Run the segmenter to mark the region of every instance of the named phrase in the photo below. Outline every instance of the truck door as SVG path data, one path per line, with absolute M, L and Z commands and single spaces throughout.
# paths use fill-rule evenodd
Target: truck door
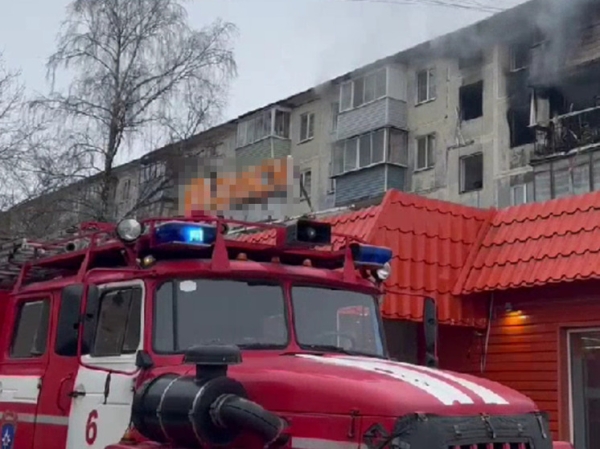
M 144 285 L 142 281 L 131 281 L 124 283 L 107 284 L 100 287 L 100 294 L 96 299 L 88 298 L 83 338 L 85 347 L 75 381 L 68 427 L 67 449 L 103 449 L 109 444 L 118 442 L 127 429 L 130 422 L 133 391 L 136 375 L 135 359 L 137 350 L 143 348 Z M 113 372 L 113 369 L 127 374 Z
M 3 358 L 0 368 L 0 439 L 3 448 L 20 449 L 31 449 L 33 446 L 39 395 L 39 389 L 46 370 L 48 358 L 48 339 L 51 311 L 51 299 L 49 295 L 18 297 L 14 303 L 14 307 L 8 309 L 2 332 L 6 333 L 0 340 L 4 342 L 2 346 Z

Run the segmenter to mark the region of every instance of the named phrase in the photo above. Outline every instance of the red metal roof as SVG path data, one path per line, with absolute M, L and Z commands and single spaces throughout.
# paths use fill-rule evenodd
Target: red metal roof
M 423 303 L 421 299 L 412 295 L 429 296 L 435 298 L 438 305 L 438 318 L 441 323 L 471 325 L 476 323 L 475 318 L 481 316 L 472 309 L 479 304 L 461 300 L 451 293 L 462 268 L 468 260 L 484 224 L 491 219 L 492 211 L 477 209 L 396 191 L 389 191 L 382 204 L 382 210 L 370 240 L 373 244 L 391 247 L 395 254 L 392 263 L 392 274 L 386 282 L 386 286 L 390 292 L 386 296 L 382 311 L 386 318 L 409 319 L 418 320 L 422 319 Z M 403 290 L 404 294 L 393 292 Z
M 392 261 L 392 275 L 385 284 L 390 292 L 386 296 L 382 311 L 386 318 L 422 320 L 423 305 L 422 296 L 430 296 L 437 300 L 440 322 L 459 324 L 475 324 L 473 311 L 467 301 L 462 302 L 452 294 L 452 290 L 484 223 L 490 220 L 492 212 L 467 207 L 392 190 L 388 192 L 380 205 L 322 219 L 333 224 L 335 232 L 357 236 L 375 245 L 383 245 L 392 248 L 395 255 Z M 241 235 L 237 238 L 258 243 L 274 244 L 274 232 L 266 232 Z M 335 248 L 342 243 L 338 238 L 334 243 Z
M 355 235 L 375 245 L 387 246 L 393 249 L 392 274 L 386 283 L 388 290 L 382 310 L 386 318 L 418 320 L 422 319 L 422 296 L 430 296 L 437 300 L 440 322 L 456 324 L 475 325 L 484 323 L 485 303 L 468 296 L 472 293 L 517 288 L 595 278 L 600 278 L 600 192 L 497 210 L 482 210 L 392 190 L 388 192 L 381 205 L 323 219 L 334 224 L 334 231 Z M 245 240 L 273 244 L 273 233 L 263 233 L 240 236 Z M 341 241 L 335 240 L 334 246 L 339 247 Z
M 466 266 L 462 277 L 454 289 L 455 294 L 468 294 L 474 292 L 509 289 L 596 278 L 600 278 L 600 191 L 587 194 L 509 208 L 497 211 L 471 265 Z

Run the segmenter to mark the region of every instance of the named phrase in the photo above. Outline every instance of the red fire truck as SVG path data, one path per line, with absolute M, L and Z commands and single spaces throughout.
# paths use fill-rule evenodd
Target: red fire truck
M 426 301 L 426 335 L 430 366 L 418 366 L 389 360 L 379 310 L 383 282 L 389 274 L 392 251 L 342 236 L 346 243 L 341 250 L 326 250 L 334 234 L 329 224 L 306 220 L 278 225 L 243 223 L 210 216 L 196 217 L 123 221 L 116 225 L 87 223 L 66 240 L 47 242 L 20 241 L 8 248 L 0 268 L 0 439 L 3 449 L 146 449 L 181 448 L 409 449 L 551 449 L 553 445 L 547 418 L 527 396 L 490 381 L 438 369 L 435 365 L 435 303 Z M 250 244 L 226 235 L 236 225 L 269 228 L 276 234 L 276 245 Z

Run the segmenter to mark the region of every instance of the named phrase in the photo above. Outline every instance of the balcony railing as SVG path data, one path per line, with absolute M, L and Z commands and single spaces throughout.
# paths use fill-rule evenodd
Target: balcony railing
M 548 126 L 539 126 L 537 140 L 535 147 L 535 158 L 543 158 L 557 154 L 569 152 L 576 149 L 583 149 L 590 147 L 600 146 L 600 106 L 590 108 L 558 116 L 551 119 Z

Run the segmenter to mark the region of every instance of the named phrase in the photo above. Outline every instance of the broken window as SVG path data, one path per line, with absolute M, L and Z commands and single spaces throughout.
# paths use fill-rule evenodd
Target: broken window
M 460 160 L 460 176 L 461 174 L 460 192 L 463 193 L 481 189 L 483 188 L 483 153 L 478 153 L 471 155 L 462 157 Z
M 460 103 L 461 119 L 464 121 L 472 120 L 483 116 L 483 81 L 478 81 L 478 82 L 462 86 L 459 91 Z
M 517 147 L 535 142 L 536 138 L 535 130 L 529 126 L 530 120 L 530 112 L 528 107 L 515 108 L 509 109 L 507 116 L 510 133 L 510 147 L 512 148 Z
M 302 192 L 301 193 L 301 198 L 304 200 L 311 197 L 312 187 L 312 175 L 311 170 L 304 170 L 300 175 L 300 184 Z
M 516 43 L 511 45 L 509 50 L 510 58 L 510 71 L 516 71 L 524 69 L 528 67 L 530 62 L 530 56 L 531 52 L 530 45 L 526 43 Z

